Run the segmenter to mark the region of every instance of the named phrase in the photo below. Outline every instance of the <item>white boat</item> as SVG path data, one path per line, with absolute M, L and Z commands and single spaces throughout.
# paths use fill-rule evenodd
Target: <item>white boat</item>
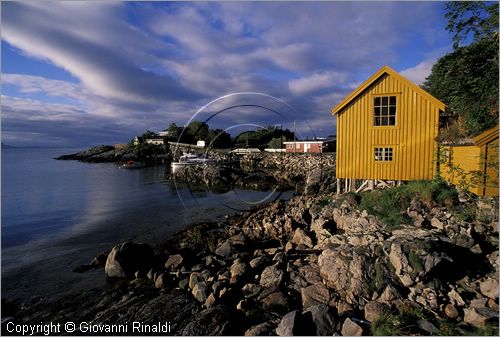
M 120 167 L 124 169 L 133 169 L 144 168 L 146 165 L 144 163 L 131 160 L 121 165 Z
M 178 162 L 173 162 L 171 163 L 172 171 L 174 174 L 178 169 L 189 166 L 204 165 L 209 165 L 214 164 L 217 162 L 215 160 L 208 158 L 205 156 L 199 156 L 195 154 L 189 153 L 185 153 L 180 157 Z

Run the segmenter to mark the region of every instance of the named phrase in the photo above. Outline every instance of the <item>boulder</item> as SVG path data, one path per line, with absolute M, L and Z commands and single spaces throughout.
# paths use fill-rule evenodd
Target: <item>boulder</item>
M 217 306 L 204 310 L 190 318 L 189 322 L 182 331 L 179 331 L 178 335 L 191 336 L 200 336 L 205 335 L 209 336 L 216 335 L 234 335 L 238 334 L 236 329 L 231 324 L 231 315 L 227 308 L 221 305 L 217 305 Z
M 330 294 L 328 289 L 323 284 L 319 283 L 319 284 L 309 286 L 301 289 L 301 294 L 302 306 L 304 309 L 309 307 L 313 305 L 322 304 L 328 304 L 330 300 Z
M 309 248 L 313 248 L 313 243 L 311 238 L 307 235 L 303 229 L 299 228 L 297 228 L 294 233 L 293 237 L 291 241 L 293 244 L 300 245 L 300 244 L 304 245 Z
M 282 318 L 276 329 L 276 334 L 279 336 L 293 336 L 295 331 L 294 332 L 296 323 L 297 324 L 299 316 L 299 312 L 296 310 L 293 311 L 288 313 Z
M 341 332 L 342 336 L 362 336 L 363 332 L 363 330 L 361 326 L 354 322 L 349 318 L 347 318 L 344 322 L 342 326 Z
M 207 287 L 206 283 L 202 282 L 198 282 L 194 287 L 192 291 L 192 295 L 200 302 L 204 304 L 207 299 Z
M 452 319 L 456 319 L 459 315 L 459 313 L 456 307 L 452 304 L 447 304 L 444 309 L 446 316 Z
M 165 263 L 165 267 L 167 270 L 170 269 L 176 269 L 182 264 L 183 260 L 183 259 L 182 255 L 178 254 L 174 254 L 176 255 L 170 255 L 169 257 Z
M 284 276 L 283 270 L 279 267 L 279 263 L 276 263 L 276 264 L 266 267 L 263 271 L 260 278 L 260 285 L 264 287 L 271 287 L 275 286 L 279 287 L 281 284 L 283 280 Z
M 211 293 L 210 294 L 207 298 L 204 304 L 206 306 L 204 307 L 210 308 L 214 306 L 216 300 L 214 295 L 215 294 Z
M 247 269 L 247 265 L 239 260 L 241 259 L 236 259 L 230 268 L 231 277 L 240 277 L 244 275 Z
M 104 252 L 97 255 L 91 260 L 90 265 L 91 266 L 95 268 L 100 268 L 105 267 L 105 266 L 109 252 Z
M 156 278 L 155 285 L 156 288 L 164 288 L 167 284 L 168 281 L 167 276 L 166 274 L 162 273 Z
M 244 336 L 272 336 L 273 334 L 272 328 L 270 324 L 268 323 L 261 323 L 263 324 L 256 325 L 249 328 L 244 334 Z
M 482 308 L 478 309 L 474 308 L 465 308 L 464 311 L 464 322 L 472 325 L 478 327 L 484 327 L 488 321 L 493 320 L 494 317 L 498 321 L 498 312 L 493 310 L 489 308 Z
M 111 251 L 107 258 L 105 266 L 105 272 L 108 277 L 121 278 L 133 278 L 137 270 L 145 274 L 153 267 L 155 260 L 155 256 L 151 247 L 147 244 L 141 243 L 125 242 L 114 247 Z
M 204 280 L 203 276 L 198 272 L 192 272 L 190 275 L 188 284 L 190 289 L 194 289 L 194 288 L 199 282 L 203 282 Z
M 438 229 L 444 229 L 444 224 L 437 218 L 435 217 L 431 219 L 431 226 Z
M 222 243 L 216 248 L 215 253 L 215 254 L 220 256 L 223 257 L 228 257 L 232 255 L 236 251 L 233 245 L 228 241 L 225 241 Z
M 253 259 L 249 262 L 251 268 L 258 268 L 264 262 L 265 258 L 264 256 L 260 256 Z
M 389 306 L 384 303 L 380 303 L 375 301 L 370 301 L 365 305 L 364 310 L 364 316 L 367 321 L 372 322 L 381 317 L 383 317 L 389 314 Z
M 242 287 L 242 289 L 241 289 L 245 297 L 245 298 L 249 298 L 257 296 L 261 290 L 262 289 L 261 286 L 255 284 L 249 283 Z
M 498 280 L 497 280 L 493 278 L 490 278 L 480 283 L 480 289 L 481 293 L 489 298 L 493 299 L 497 299 L 499 296 L 499 285 Z
M 264 309 L 275 312 L 286 312 L 288 309 L 288 302 L 285 296 L 279 291 L 275 291 L 266 296 L 262 298 L 262 305 Z
M 308 307 L 302 314 L 307 322 L 309 318 L 312 325 L 312 335 L 321 336 L 330 336 L 334 333 L 335 329 L 335 321 L 333 317 L 329 312 L 329 306 L 322 304 Z

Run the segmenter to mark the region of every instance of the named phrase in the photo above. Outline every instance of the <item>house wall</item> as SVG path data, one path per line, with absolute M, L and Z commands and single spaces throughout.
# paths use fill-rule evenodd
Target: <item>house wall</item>
M 321 153 L 322 151 L 322 144 L 320 143 L 298 143 L 294 144 L 286 144 L 286 152 L 289 153 Z
M 337 149 L 336 153 L 337 171 L 337 178 L 368 179 L 405 180 L 433 179 L 435 172 L 435 155 L 437 146 L 434 140 L 438 133 L 438 126 L 439 108 L 428 99 L 412 89 L 408 84 L 388 74 L 384 74 L 348 105 L 337 115 Z M 397 109 L 396 126 L 373 126 L 373 97 L 378 94 L 391 94 L 397 96 Z M 393 162 L 375 162 L 374 147 L 393 146 Z

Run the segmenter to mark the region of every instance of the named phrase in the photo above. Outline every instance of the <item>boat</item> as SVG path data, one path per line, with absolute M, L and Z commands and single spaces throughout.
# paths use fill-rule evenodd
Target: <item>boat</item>
M 124 169 L 135 169 L 144 168 L 146 165 L 144 163 L 136 161 L 131 160 L 121 165 L 120 167 Z
M 185 153 L 180 157 L 178 162 L 172 162 L 171 164 L 172 170 L 174 174 L 178 169 L 190 166 L 207 165 L 211 165 L 216 163 L 216 161 L 210 158 L 209 158 L 205 155 L 200 156 L 192 153 Z

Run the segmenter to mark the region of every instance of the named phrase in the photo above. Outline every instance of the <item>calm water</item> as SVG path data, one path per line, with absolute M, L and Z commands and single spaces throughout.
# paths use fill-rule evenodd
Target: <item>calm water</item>
M 89 164 L 73 161 L 59 161 L 51 159 L 62 154 L 72 153 L 78 149 L 2 149 L 1 161 L 1 189 L 2 297 L 10 298 L 43 295 L 53 296 L 104 284 L 105 278 L 102 269 L 81 274 L 71 272 L 77 265 L 88 263 L 93 256 L 125 240 L 133 240 L 157 243 L 190 223 L 218 220 L 228 214 L 235 214 L 234 209 L 243 210 L 263 200 L 271 200 L 277 197 L 266 192 L 257 192 L 241 190 L 218 194 L 199 189 L 177 188 L 169 179 L 168 167 L 158 166 L 135 170 L 121 170 L 114 164 Z

